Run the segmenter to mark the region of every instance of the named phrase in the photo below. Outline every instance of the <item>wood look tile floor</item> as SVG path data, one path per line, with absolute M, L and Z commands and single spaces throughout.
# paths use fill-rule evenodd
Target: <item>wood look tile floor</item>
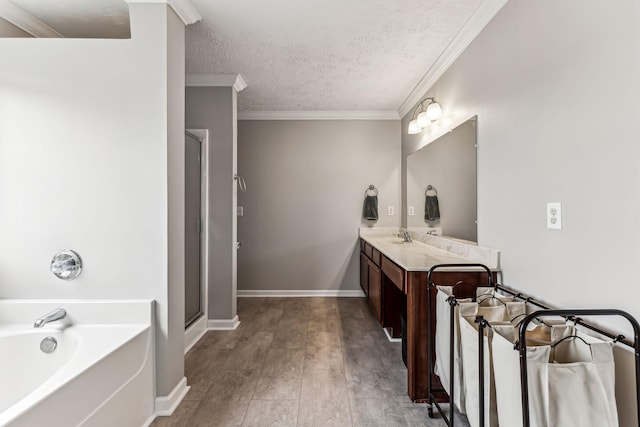
M 239 327 L 233 331 L 209 331 L 185 357 L 185 371 L 191 390 L 171 417 L 157 417 L 151 427 L 265 426 L 364 426 L 368 427 L 423 426 L 445 426 L 440 418 L 429 419 L 425 404 L 414 404 L 407 396 L 407 372 L 401 358 L 401 344 L 389 342 L 363 298 L 238 298 Z

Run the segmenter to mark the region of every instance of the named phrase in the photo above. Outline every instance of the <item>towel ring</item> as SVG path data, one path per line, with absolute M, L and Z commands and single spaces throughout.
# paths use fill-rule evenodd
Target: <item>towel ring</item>
M 434 195 L 437 196 L 437 192 L 436 188 L 431 185 L 428 185 L 425 191 L 425 196 L 428 196 L 427 192 L 432 191 L 436 194 Z
M 366 196 L 370 195 L 368 193 L 369 191 L 373 191 L 375 196 L 379 195 L 378 194 L 378 191 L 376 187 L 373 185 L 369 185 L 369 186 L 365 191 L 365 196 Z

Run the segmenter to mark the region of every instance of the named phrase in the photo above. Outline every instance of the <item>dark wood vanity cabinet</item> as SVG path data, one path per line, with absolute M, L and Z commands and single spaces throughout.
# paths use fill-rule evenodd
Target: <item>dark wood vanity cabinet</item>
M 364 252 L 361 250 L 360 257 L 360 285 L 366 297 L 368 297 L 369 293 L 369 277 L 368 272 L 369 268 L 368 259 Z
M 396 286 L 400 292 L 404 292 L 405 286 L 405 278 L 406 272 L 402 268 L 398 266 L 387 258 L 382 256 L 381 264 L 381 268 L 384 273 L 392 284 Z
M 382 323 L 383 319 L 382 312 L 382 273 L 379 267 L 374 264 L 373 261 L 369 260 L 368 269 L 369 295 L 369 302 L 379 322 Z
M 432 291 L 431 305 L 429 308 L 427 290 L 427 271 L 407 271 L 386 257 L 365 241 L 361 241 L 361 284 L 373 311 L 383 327 L 387 328 L 394 337 L 402 336 L 401 324 L 406 324 L 406 334 L 405 338 L 408 376 L 408 395 L 414 402 L 426 402 L 428 398 L 428 377 L 432 376 L 434 389 L 442 389 L 439 379 L 433 372 L 433 366 L 428 366 L 427 342 L 431 341 L 433 350 L 435 338 L 435 291 Z M 434 273 L 432 277 L 435 284 L 442 285 L 452 285 L 462 281 L 471 286 L 462 288 L 473 290 L 476 286 L 486 286 L 488 273 L 468 271 L 446 271 Z M 436 395 L 438 401 L 447 402 L 446 394 Z M 431 316 L 432 330 L 428 330 L 427 318 Z M 455 295 L 459 297 L 466 297 L 472 295 Z M 431 360 L 435 361 L 434 351 Z
M 367 243 L 361 240 L 360 267 L 360 284 L 378 321 L 382 323 L 382 273 L 380 267 L 380 252 Z
M 435 364 L 435 329 L 436 319 L 435 314 L 436 290 L 431 290 L 430 307 L 427 292 L 428 284 L 426 271 L 409 271 L 407 275 L 406 291 L 407 297 L 407 346 L 408 394 L 413 401 L 425 403 L 428 399 L 428 376 L 432 376 L 434 389 L 442 389 L 438 376 L 433 373 L 433 364 Z M 432 276 L 433 283 L 437 285 L 454 285 L 462 281 L 466 286 L 459 287 L 468 293 L 455 293 L 458 298 L 472 297 L 477 286 L 487 286 L 488 280 L 487 273 L 483 272 L 463 271 L 435 271 Z M 427 346 L 430 340 L 432 347 L 432 366 L 429 368 Z M 434 393 L 437 400 L 445 403 L 448 399 L 446 393 Z M 431 320 L 432 329 L 429 331 L 427 327 L 429 316 Z M 493 281 L 497 279 L 493 272 Z

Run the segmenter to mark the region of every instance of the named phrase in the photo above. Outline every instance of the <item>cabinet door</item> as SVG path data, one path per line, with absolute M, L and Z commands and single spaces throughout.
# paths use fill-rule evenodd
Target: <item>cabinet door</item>
M 368 263 L 369 289 L 369 301 L 377 318 L 379 322 L 382 322 L 382 276 L 381 271 L 373 262 L 369 260 Z
M 360 254 L 360 285 L 366 297 L 368 297 L 369 293 L 369 286 L 368 279 L 369 281 L 368 268 L 368 259 L 363 251 Z

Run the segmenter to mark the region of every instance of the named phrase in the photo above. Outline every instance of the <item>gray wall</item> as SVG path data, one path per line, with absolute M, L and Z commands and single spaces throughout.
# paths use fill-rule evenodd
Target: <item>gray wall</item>
M 239 173 L 245 176 L 248 188 L 247 193 L 239 193 L 239 205 L 244 207 L 244 216 L 238 218 L 238 232 L 242 247 L 238 255 L 238 286 L 240 290 L 358 290 L 358 226 L 400 226 L 400 121 L 240 121 L 238 125 Z M 364 223 L 362 217 L 364 190 L 372 183 L 379 189 L 379 221 L 373 225 Z M 388 205 L 395 206 L 395 216 L 387 216 Z
M 208 285 L 208 319 L 233 319 L 236 314 L 236 289 L 237 285 L 236 260 L 236 208 L 237 186 L 233 178 L 236 171 L 237 148 L 236 131 L 236 111 L 237 93 L 233 87 L 188 87 L 186 91 L 186 127 L 190 129 L 209 129 L 209 165 L 210 175 L 208 179 L 210 204 L 209 209 L 209 249 L 208 270 L 209 274 Z
M 442 227 L 444 235 L 472 241 L 477 241 L 476 221 L 476 120 L 469 120 L 421 149 L 411 154 L 407 159 L 407 206 L 414 206 L 415 216 L 407 216 L 408 227 L 424 227 L 429 226 Z M 425 192 L 427 185 L 433 185 L 437 190 L 441 216 L 440 220 L 424 221 L 425 206 Z
M 445 115 L 478 116 L 478 238 L 480 244 L 501 250 L 504 283 L 561 307 L 613 307 L 626 310 L 640 319 L 640 306 L 637 301 L 637 267 L 640 256 L 640 146 L 638 142 L 640 101 L 640 57 L 639 42 L 640 4 L 637 0 L 609 2 L 511 0 L 429 91 L 443 106 Z M 546 230 L 546 202 L 562 202 L 563 230 Z M 618 394 L 622 425 L 635 425 L 635 417 L 630 411 L 634 394 L 628 390 Z M 406 135 L 409 117 L 404 117 L 402 129 L 403 155 L 415 151 L 429 135 Z M 618 388 L 624 389 L 633 378 L 633 368 L 619 366 Z

